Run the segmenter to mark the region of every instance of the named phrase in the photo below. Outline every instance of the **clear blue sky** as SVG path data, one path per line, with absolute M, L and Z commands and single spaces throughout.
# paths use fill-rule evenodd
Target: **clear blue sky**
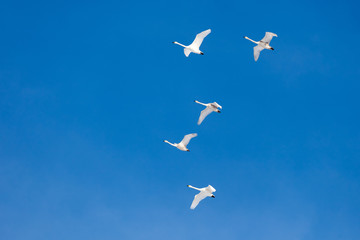
M 186 239 L 267 240 L 358 240 L 360 235 L 360 94 L 360 77 L 359 56 L 360 22 L 358 1 L 84 1 L 15 1 L 2 1 L 0 15 L 0 239 L 5 240 L 182 240 Z M 209 28 L 213 30 L 201 46 L 204 56 L 192 54 L 186 59 L 182 49 L 170 42 L 191 43 L 195 34 Z M 276 51 L 263 51 L 258 62 L 253 61 L 253 43 L 243 39 L 244 35 L 259 41 L 267 30 L 279 34 L 271 43 Z M 187 183 L 201 188 L 210 184 L 217 189 L 215 199 L 205 199 L 194 212 L 189 208 L 196 190 L 186 188 Z M 202 106 L 193 103 L 195 99 L 204 102 L 216 101 L 223 106 L 222 114 L 211 114 L 200 127 L 195 124 Z M 189 145 L 191 152 L 182 152 L 162 142 L 164 138 L 173 142 L 180 141 L 184 135 L 193 132 L 200 134 Z

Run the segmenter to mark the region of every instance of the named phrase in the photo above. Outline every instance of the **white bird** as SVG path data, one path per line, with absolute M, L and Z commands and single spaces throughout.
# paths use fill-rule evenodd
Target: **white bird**
M 207 103 L 209 104 L 202 103 L 196 100 L 193 102 L 203 105 L 207 107 L 203 110 L 201 112 L 200 116 L 198 120 L 198 125 L 200 125 L 205 118 L 212 112 L 216 112 L 221 113 L 221 112 L 218 108 L 222 109 L 222 107 L 217 103 L 216 102 L 212 103 Z
M 174 144 L 169 142 L 166 140 L 163 141 L 173 146 L 179 148 L 177 149 L 184 151 L 188 151 L 188 152 L 191 150 L 187 149 L 187 146 L 191 139 L 197 136 L 197 133 L 193 133 L 191 134 L 185 135 L 181 142 L 179 143 L 174 143 Z
M 212 193 L 216 191 L 211 185 L 208 185 L 207 187 L 199 189 L 200 188 L 196 188 L 190 185 L 186 185 L 190 188 L 196 189 L 197 190 L 201 192 L 195 196 L 190 208 L 193 209 L 195 209 L 197 205 L 198 205 L 200 201 L 207 197 L 210 197 L 215 198 L 215 197 Z
M 173 43 L 181 46 L 184 47 L 184 53 L 187 58 L 191 52 L 198 54 L 204 55 L 204 53 L 199 50 L 201 43 L 202 45 L 203 40 L 211 31 L 211 29 L 209 29 L 197 34 L 195 39 L 190 45 L 186 46 L 175 41 Z
M 258 45 L 254 47 L 254 57 L 255 61 L 257 61 L 259 57 L 261 51 L 264 49 L 275 50 L 269 44 L 272 39 L 274 36 L 277 37 L 277 34 L 269 32 L 266 32 L 265 36 L 262 40 L 258 42 L 251 39 L 245 36 L 244 38 L 253 42 Z

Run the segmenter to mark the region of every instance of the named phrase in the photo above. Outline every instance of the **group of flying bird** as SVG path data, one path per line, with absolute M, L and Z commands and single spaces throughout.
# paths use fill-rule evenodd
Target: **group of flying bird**
M 197 54 L 204 55 L 204 53 L 199 49 L 204 39 L 207 35 L 211 33 L 211 28 L 196 35 L 195 40 L 191 44 L 187 46 L 179 43 L 175 41 L 173 43 L 184 47 L 184 53 L 187 58 L 191 52 Z M 255 41 L 245 36 L 244 38 L 258 45 L 254 46 L 254 58 L 256 62 L 259 57 L 261 51 L 265 49 L 274 50 L 274 48 L 269 45 L 273 37 L 277 37 L 276 33 L 266 32 L 265 37 L 259 41 Z M 195 209 L 199 202 L 207 197 L 215 198 L 216 197 L 212 194 L 217 190 L 209 184 L 207 187 L 201 188 L 197 188 L 190 185 L 186 185 L 190 188 L 200 191 L 194 198 L 190 208 Z M 214 102 L 205 104 L 195 100 L 196 103 L 203 105 L 207 108 L 201 111 L 199 119 L 197 124 L 200 125 L 203 121 L 210 113 L 215 112 L 220 113 L 222 108 L 218 103 Z M 171 143 L 166 140 L 163 141 L 177 148 L 182 151 L 190 151 L 187 147 L 191 139 L 197 136 L 197 133 L 193 133 L 191 134 L 185 135 L 180 143 Z
M 207 35 L 211 33 L 211 29 L 209 29 L 197 34 L 195 39 L 191 44 L 187 46 L 179 43 L 175 41 L 173 43 L 181 46 L 184 47 L 184 53 L 187 58 L 189 56 L 191 52 L 197 54 L 204 55 L 204 53 L 199 49 L 204 39 Z M 256 44 L 257 44 L 254 48 L 254 57 L 255 61 L 257 61 L 259 57 L 261 51 L 265 49 L 274 50 L 274 48 L 269 45 L 273 37 L 277 37 L 277 34 L 269 32 L 266 32 L 265 36 L 262 40 L 258 41 L 255 41 L 245 36 L 244 38 Z

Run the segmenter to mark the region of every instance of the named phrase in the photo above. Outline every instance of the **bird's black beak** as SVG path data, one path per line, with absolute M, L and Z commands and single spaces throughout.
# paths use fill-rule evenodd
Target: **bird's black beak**
M 215 196 L 213 195 L 210 197 L 215 198 Z
M 221 113 L 220 109 L 218 112 L 219 113 Z
M 271 50 L 274 50 L 274 48 L 271 48 Z
M 190 150 L 187 150 L 187 152 L 190 152 Z
M 199 54 L 204 55 L 204 53 L 202 52 Z

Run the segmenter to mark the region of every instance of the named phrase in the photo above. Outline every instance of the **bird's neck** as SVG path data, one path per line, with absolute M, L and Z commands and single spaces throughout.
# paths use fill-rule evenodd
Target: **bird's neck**
M 168 140 L 163 141 L 171 145 L 176 147 L 176 145 L 167 141 Z
M 187 187 L 192 188 L 196 190 L 201 191 L 201 189 L 194 187 L 190 185 Z
M 188 47 L 184 45 L 177 42 L 173 42 L 173 43 L 181 46 L 185 48 Z
M 207 106 L 207 104 L 199 102 L 200 101 L 195 100 L 195 102 L 202 105 Z
M 260 43 L 258 42 L 257 42 L 247 37 L 244 38 L 246 39 L 253 42 L 253 43 L 258 44 Z

